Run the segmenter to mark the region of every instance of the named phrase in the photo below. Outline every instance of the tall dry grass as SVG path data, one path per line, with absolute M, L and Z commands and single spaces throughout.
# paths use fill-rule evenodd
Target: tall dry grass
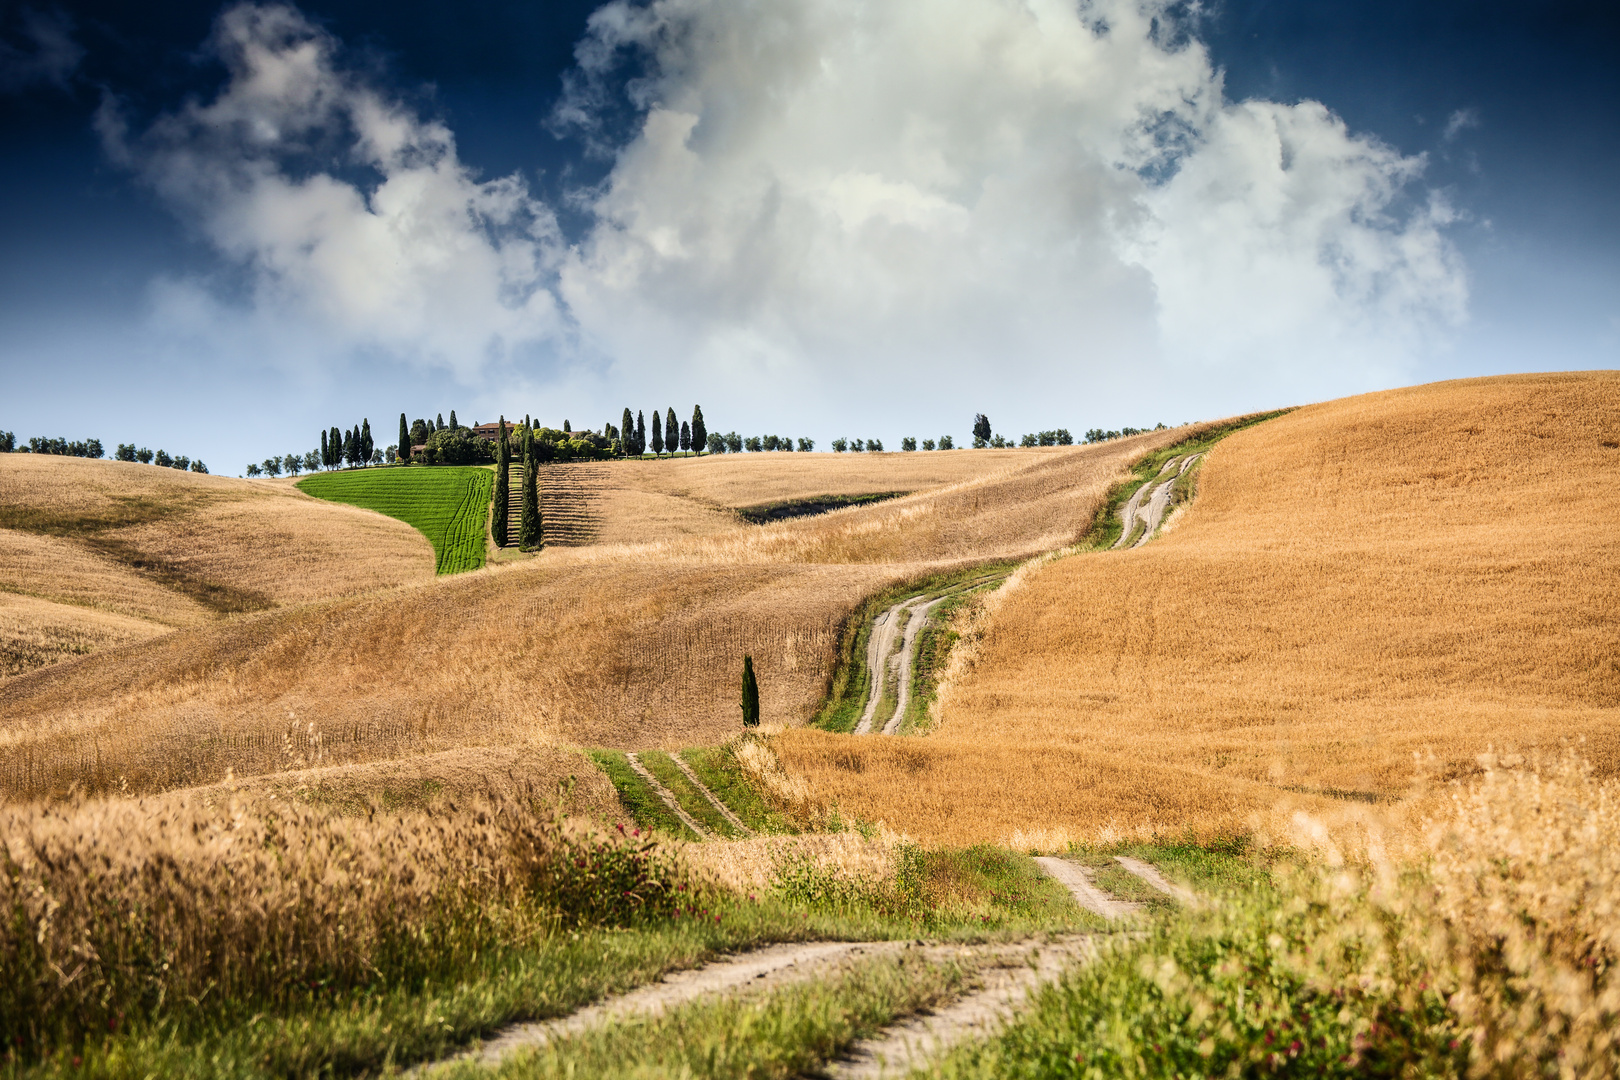
M 936 734 L 909 746 L 844 750 L 813 732 L 789 732 L 777 744 L 784 762 L 826 800 L 918 836 L 964 842 L 1057 830 L 1078 838 L 1157 828 L 1211 830 L 1239 827 L 1280 798 L 1383 804 L 1403 798 L 1415 777 L 1414 754 L 1434 754 L 1442 778 L 1473 775 L 1487 746 L 1520 753 L 1578 742 L 1603 776 L 1620 769 L 1620 530 L 1614 529 L 1613 499 L 1620 468 L 1620 374 L 1591 374 L 1470 379 L 1315 405 L 1231 436 L 1208 454 L 1196 499 L 1172 533 L 1136 550 L 1079 555 L 1038 566 L 990 598 L 940 691 Z
M 173 797 L 146 803 L 122 799 L 0 809 L 0 1028 L 22 1053 L 115 1029 L 127 1021 L 194 1010 L 243 1012 L 353 987 L 449 972 L 494 948 L 522 944 L 561 925 L 617 923 L 671 911 L 681 876 L 670 861 L 634 842 L 565 825 L 535 799 L 478 800 L 422 812 L 343 814 L 295 800 L 232 791 L 219 799 Z

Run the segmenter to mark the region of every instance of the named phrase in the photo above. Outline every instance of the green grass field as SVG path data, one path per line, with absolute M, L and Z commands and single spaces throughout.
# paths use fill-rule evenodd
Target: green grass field
M 439 466 L 357 470 L 313 475 L 298 482 L 298 487 L 312 496 L 372 510 L 408 523 L 426 536 L 434 548 L 437 574 L 448 574 L 481 568 L 485 562 L 485 530 L 494 477 L 492 472 L 484 468 Z

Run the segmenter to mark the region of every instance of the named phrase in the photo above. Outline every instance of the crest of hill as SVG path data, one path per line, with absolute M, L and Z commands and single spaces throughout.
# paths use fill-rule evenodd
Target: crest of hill
M 432 549 L 418 533 L 400 522 L 311 498 L 289 486 L 183 472 L 143 464 L 9 453 L 0 462 L 0 676 L 78 655 L 239 614 L 432 579 Z
M 850 743 L 815 731 L 790 732 L 778 742 L 784 764 L 806 775 L 818 797 L 856 815 L 941 843 L 1042 836 L 1094 840 L 1135 833 L 1238 832 L 1288 798 L 1353 806 L 1404 799 L 1421 771 L 1442 779 L 1477 772 L 1479 756 L 1580 751 L 1605 777 L 1620 772 L 1620 538 L 1613 494 L 1620 488 L 1620 372 L 1456 381 L 1326 402 L 1232 435 L 1207 455 L 1195 500 L 1168 534 L 1137 550 L 1076 555 L 1031 568 L 989 602 L 948 671 L 930 738 Z
M 766 723 L 799 724 L 811 716 L 826 692 L 846 620 L 874 591 L 948 567 L 1038 551 L 1072 540 L 1087 527 L 1098 502 L 1138 455 L 1187 434 L 1182 428 L 1096 446 L 998 455 L 973 477 L 909 497 L 761 527 L 733 524 L 724 532 L 669 541 L 576 548 L 402 589 L 248 615 L 20 677 L 0 687 L 0 786 L 10 799 L 80 789 L 149 792 L 283 770 L 316 725 L 328 761 L 350 765 L 498 744 L 671 747 L 720 741 L 739 727 L 737 678 L 744 653 L 754 656 Z

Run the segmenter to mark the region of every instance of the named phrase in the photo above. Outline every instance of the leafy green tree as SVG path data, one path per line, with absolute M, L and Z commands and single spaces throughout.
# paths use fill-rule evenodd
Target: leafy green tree
M 115 460 L 126 462 L 134 462 L 136 448 L 134 444 L 125 444 L 119 443 L 116 448 L 114 456 Z M 5 436 L 11 434 L 0 432 L 0 452 L 12 452 L 5 449 Z
M 950 450 L 954 449 L 953 437 L 949 435 L 940 437 L 939 444 L 939 450 Z
M 763 451 L 763 441 L 760 436 L 746 437 L 743 441 L 744 448 L 749 452 L 757 453 Z
M 737 432 L 733 431 L 727 433 L 724 437 L 728 453 L 741 453 L 743 448 L 743 441 L 741 436 Z
M 14 433 L 9 431 L 0 431 L 0 452 L 7 453 L 12 453 L 16 451 L 16 437 Z
M 691 422 L 691 447 L 701 453 L 708 444 L 708 433 L 700 406 L 695 405 Z
M 499 433 L 492 530 L 494 540 L 498 547 L 505 547 L 508 543 L 509 513 L 509 473 L 511 457 L 507 428 L 502 414 L 499 421 Z
M 902 451 L 909 452 L 916 451 L 917 447 L 917 441 L 915 437 L 903 437 L 901 441 L 901 447 Z
M 743 715 L 743 725 L 748 728 L 758 727 L 760 719 L 759 691 L 751 656 L 745 654 L 743 667 L 741 704 Z
M 281 472 L 281 462 L 279 458 L 271 457 L 264 460 L 261 464 L 262 471 L 272 477 L 278 477 Z
M 171 467 L 180 471 L 186 471 L 190 465 L 190 457 L 182 455 L 175 458 Z
M 727 451 L 726 442 L 724 436 L 718 433 L 710 433 L 707 437 L 707 449 L 709 453 L 716 454 L 723 454 Z
M 991 426 L 985 414 L 980 413 L 975 415 L 972 431 L 975 448 L 981 448 L 991 439 L 992 433 Z
M 165 450 L 160 449 L 156 452 L 153 463 L 160 467 L 172 467 L 173 460 Z
M 313 450 L 306 453 L 303 460 L 305 471 L 315 472 L 321 467 L 322 462 L 318 452 Z
M 773 435 L 768 435 L 763 438 L 762 445 L 764 451 L 777 451 L 781 445 L 781 440 L 779 436 Z
M 148 448 L 142 447 L 136 451 L 135 456 L 137 461 L 141 463 L 152 463 L 154 460 L 154 452 Z
M 672 407 L 669 407 L 666 414 L 664 435 L 666 448 L 672 455 L 679 447 L 679 423 Z
M 536 460 L 534 450 L 534 441 L 532 429 L 527 429 L 524 438 L 524 471 L 519 536 L 519 545 L 521 551 L 533 551 L 543 547 L 543 524 L 538 501 Z
M 262 473 L 260 466 L 256 464 L 250 463 L 246 466 L 245 473 L 248 478 L 254 478 L 259 477 Z
M 815 445 L 815 440 L 802 437 L 798 439 L 798 452 L 813 452 Z
M 202 474 L 208 474 L 209 471 L 205 464 L 199 459 L 191 462 L 190 470 L 195 473 Z
M 655 456 L 661 456 L 665 445 L 660 419 L 655 410 L 651 431 L 652 431 L 652 446 Z
M 283 456 L 282 463 L 283 468 L 290 476 L 296 476 L 302 471 L 303 461 L 300 455 L 290 453 Z
M 844 453 L 848 448 L 848 442 L 845 438 L 841 437 L 833 440 L 831 446 L 835 453 Z
M 427 437 L 431 432 L 431 428 L 425 420 L 418 418 L 411 424 L 409 442 L 402 444 L 405 448 L 405 457 L 409 457 L 411 448 L 417 445 L 425 444 Z
M 935 441 L 932 439 L 924 439 L 921 444 L 921 449 L 924 451 L 933 451 L 935 448 Z
M 866 445 L 868 450 L 872 452 L 883 452 L 884 448 L 881 439 L 869 439 Z

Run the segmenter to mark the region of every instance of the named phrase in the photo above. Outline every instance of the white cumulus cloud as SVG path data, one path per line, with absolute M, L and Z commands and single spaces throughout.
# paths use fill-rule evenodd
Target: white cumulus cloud
M 1243 389 L 1263 385 L 1297 401 L 1397 382 L 1466 315 L 1466 273 L 1444 234 L 1452 211 L 1421 185 L 1425 162 L 1356 132 L 1320 103 L 1231 102 L 1195 30 L 1160 0 L 612 0 L 594 14 L 552 122 L 612 157 L 609 176 L 578 198 L 589 214 L 577 244 L 564 245 L 551 211 L 515 176 L 485 182 L 459 160 L 451 131 L 343 65 L 338 43 L 288 5 L 242 4 L 221 14 L 213 43 L 229 77 L 212 101 L 190 103 L 130 135 L 112 107 L 102 115 L 105 141 L 249 276 L 256 320 L 293 319 L 348 346 L 448 368 L 467 381 L 514 352 L 596 369 L 604 409 L 631 387 L 755 410 L 764 401 L 812 418 L 850 410 L 877 416 L 899 400 L 922 415 L 961 409 L 962 387 L 974 387 L 974 404 L 1068 420 L 1078 399 L 1136 400 L 1146 377 L 1165 376 L 1185 417 L 1257 401 Z
M 253 311 L 239 316 L 262 325 L 266 317 L 297 320 L 300 330 L 363 352 L 378 352 L 471 375 L 516 347 L 554 338 L 562 324 L 547 282 L 552 275 L 559 244 L 554 216 L 516 176 L 481 182 L 458 158 L 452 132 L 340 66 L 338 42 L 289 6 L 245 4 L 226 10 L 216 24 L 212 46 L 228 70 L 228 81 L 212 101 L 188 103 L 132 138 L 112 101 L 105 104 L 98 122 L 109 154 L 132 167 L 218 250 L 250 271 Z M 199 325 L 208 298 L 176 299 L 189 283 L 171 283 L 160 292 L 165 312 L 191 307 L 190 323 Z M 231 317 L 220 307 L 211 318 Z

